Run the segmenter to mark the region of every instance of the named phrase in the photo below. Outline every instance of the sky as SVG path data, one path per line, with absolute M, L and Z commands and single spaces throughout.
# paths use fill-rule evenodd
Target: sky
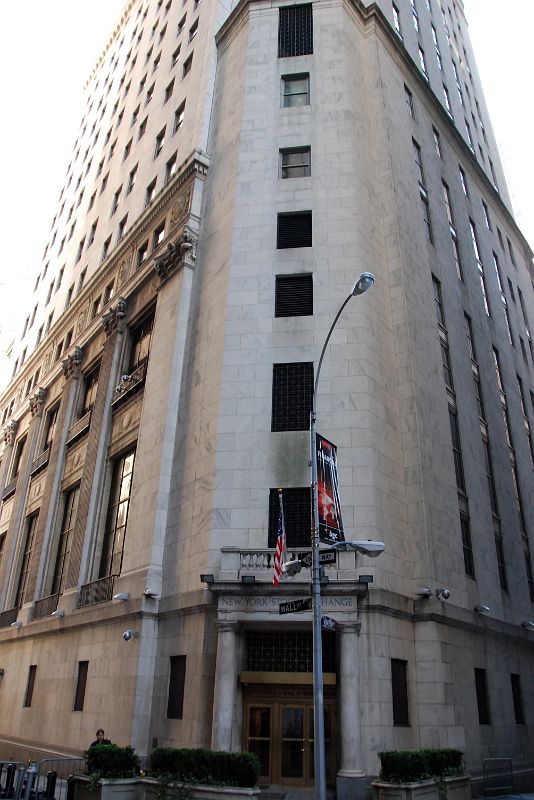
M 26 0 L 26 3 L 4 3 L 2 10 L 3 41 L 0 50 L 0 74 L 9 78 L 3 81 L 3 103 L 10 112 L 0 129 L 0 172 L 4 187 L 1 200 L 2 256 L 0 263 L 0 391 L 10 377 L 12 367 L 6 362 L 5 351 L 14 334 L 20 331 L 31 304 L 30 295 L 37 275 L 83 111 L 83 86 L 127 0 L 91 0 L 90 4 L 69 0 Z M 527 239 L 534 246 L 534 160 L 532 156 L 532 133 L 534 129 L 534 104 L 532 100 L 533 55 L 531 33 L 534 28 L 534 0 L 464 0 L 471 37 L 517 220 Z

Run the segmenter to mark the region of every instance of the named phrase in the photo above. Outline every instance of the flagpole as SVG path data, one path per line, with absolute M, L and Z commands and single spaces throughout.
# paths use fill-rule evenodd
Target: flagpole
M 313 639 L 313 688 L 314 710 L 314 750 L 315 800 L 326 800 L 326 761 L 325 750 L 322 647 L 321 610 L 321 577 L 319 517 L 317 483 L 316 412 L 317 390 L 323 358 L 332 333 L 342 312 L 352 297 L 360 295 L 373 285 L 375 278 L 371 273 L 362 273 L 354 285 L 351 292 L 341 305 L 331 325 L 321 351 L 314 384 L 310 417 L 310 454 L 312 509 L 313 513 L 311 537 L 312 553 Z

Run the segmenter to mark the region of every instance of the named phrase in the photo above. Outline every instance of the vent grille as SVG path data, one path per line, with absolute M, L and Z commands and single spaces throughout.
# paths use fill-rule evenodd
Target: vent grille
M 262 672 L 313 672 L 313 640 L 311 632 L 297 631 L 256 631 L 247 633 L 247 670 Z M 336 662 L 335 636 L 323 631 L 322 640 L 323 670 L 327 672 L 336 672 Z
M 302 274 L 300 275 L 283 275 L 276 276 L 275 295 L 275 317 L 305 316 L 313 314 L 313 282 L 311 274 Z
M 312 211 L 303 211 L 301 212 L 284 213 L 278 215 L 277 234 L 277 248 L 281 249 L 307 247 L 312 247 Z
M 272 404 L 272 431 L 288 431 L 305 430 L 309 428 L 313 386 L 313 362 L 274 364 L 273 369 Z
M 283 489 L 282 497 L 286 535 L 286 545 L 288 549 L 301 548 L 309 548 L 311 544 L 311 492 L 309 487 Z M 268 546 L 272 548 L 276 547 L 279 511 L 278 489 L 270 489 L 269 504 L 269 533 Z
M 278 57 L 283 58 L 309 54 L 313 53 L 313 38 L 312 5 L 300 5 L 298 6 L 279 8 L 279 28 Z

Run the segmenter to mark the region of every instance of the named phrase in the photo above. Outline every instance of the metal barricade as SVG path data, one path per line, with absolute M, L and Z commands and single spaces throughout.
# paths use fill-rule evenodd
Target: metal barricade
M 22 775 L 24 776 L 25 766 L 22 762 L 6 761 L 0 761 L 0 797 L 3 800 L 9 800 L 14 797 L 15 789 L 19 771 L 22 771 Z
M 515 794 L 514 780 L 512 762 L 511 758 L 488 758 L 483 760 L 483 765 L 484 795 L 487 797 L 495 797 L 500 795 L 511 794 Z
M 77 774 L 83 774 L 85 771 L 85 760 L 82 756 L 78 758 L 48 758 L 44 759 L 39 762 L 39 773 L 36 787 L 35 800 L 67 800 L 68 780 L 69 776 Z

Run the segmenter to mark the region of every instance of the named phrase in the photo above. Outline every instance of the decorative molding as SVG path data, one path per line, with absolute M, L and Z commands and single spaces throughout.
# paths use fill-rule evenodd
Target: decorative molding
M 125 329 L 125 321 L 127 304 L 125 298 L 119 297 L 115 305 L 105 314 L 101 317 L 103 326 L 107 337 L 111 336 L 115 332 L 123 333 Z
M 16 420 L 11 420 L 5 427 L 3 433 L 4 443 L 6 447 L 14 446 L 17 431 L 20 423 Z
M 71 378 L 78 379 L 80 375 L 80 370 L 83 353 L 83 349 L 80 347 L 75 347 L 73 353 L 63 360 L 63 373 L 66 379 Z
M 179 266 L 186 266 L 194 270 L 196 258 L 196 251 L 198 236 L 189 226 L 185 225 L 183 229 L 182 236 L 173 243 L 169 243 L 165 251 L 160 255 L 155 258 L 153 264 L 155 272 L 162 282 L 166 280 Z
M 30 411 L 32 417 L 41 417 L 43 413 L 46 397 L 46 390 L 40 386 L 35 392 L 29 399 L 29 403 Z

